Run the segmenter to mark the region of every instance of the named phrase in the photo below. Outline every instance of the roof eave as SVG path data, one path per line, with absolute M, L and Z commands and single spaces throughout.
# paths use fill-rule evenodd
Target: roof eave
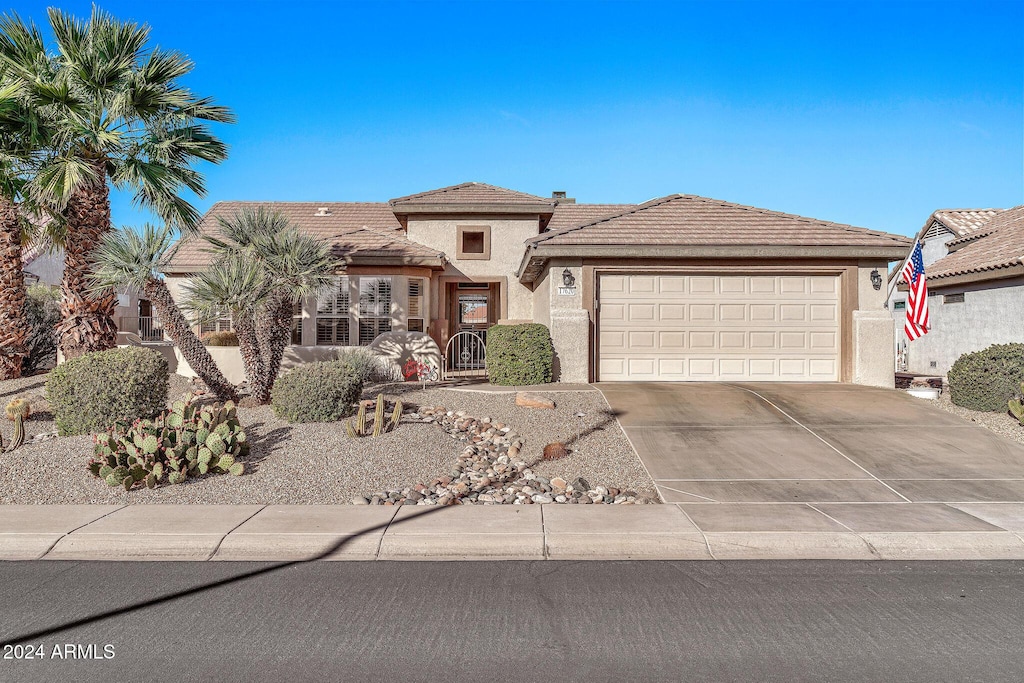
M 928 276 L 927 281 L 930 288 L 936 289 L 973 283 L 1009 279 L 1024 276 L 1024 263 L 1016 263 L 1011 265 L 995 266 L 984 269 L 980 269 L 969 272 L 939 276 Z M 901 290 L 905 290 L 907 285 L 901 285 Z
M 899 244 L 890 246 L 876 245 L 789 246 L 764 245 L 563 245 L 529 244 L 517 272 L 521 283 L 533 283 L 542 271 L 544 264 L 549 258 L 564 257 L 607 258 L 703 258 L 712 259 L 735 258 L 792 258 L 807 259 L 814 258 L 837 259 L 845 258 L 899 260 L 906 256 L 907 246 Z

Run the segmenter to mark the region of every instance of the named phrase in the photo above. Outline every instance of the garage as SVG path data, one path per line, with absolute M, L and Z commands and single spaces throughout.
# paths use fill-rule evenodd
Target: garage
M 598 278 L 597 305 L 598 333 L 598 381 L 839 381 L 840 366 L 840 295 L 839 276 L 828 274 L 665 274 L 603 274 Z

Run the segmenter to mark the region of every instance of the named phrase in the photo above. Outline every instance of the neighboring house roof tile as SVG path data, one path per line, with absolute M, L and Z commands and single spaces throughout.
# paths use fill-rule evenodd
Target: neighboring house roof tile
M 959 237 L 963 237 L 980 228 L 987 223 L 1003 209 L 940 209 L 933 212 L 929 224 L 937 220 Z
M 698 245 L 833 246 L 864 246 L 897 247 L 911 245 L 908 238 L 887 233 L 691 195 L 670 195 L 580 225 L 546 233 L 530 240 L 533 245 L 631 245 L 654 246 Z
M 467 182 L 460 184 L 396 198 L 389 201 L 390 206 L 400 206 L 404 204 L 458 204 L 462 205 L 479 204 L 553 204 L 553 200 L 509 189 L 476 182 Z
M 958 240 L 949 244 L 951 250 L 949 254 L 931 265 L 926 271 L 927 279 L 931 281 L 961 275 L 991 271 L 1000 271 L 1017 266 L 1024 266 L 1024 205 L 1000 211 L 986 223 L 975 231 L 976 238 L 971 241 Z M 1003 273 L 992 272 L 993 277 L 1000 277 Z
M 227 217 L 246 207 L 264 206 L 284 214 L 300 231 L 332 241 L 339 255 L 345 255 L 347 261 L 360 258 L 392 258 L 398 261 L 411 258 L 434 259 L 438 257 L 437 251 L 407 239 L 391 209 L 383 203 L 295 202 L 245 202 L 232 201 L 216 203 L 203 218 L 199 226 L 200 234 L 215 234 L 218 229 L 218 218 Z M 191 272 L 208 266 L 213 258 L 205 251 L 209 245 L 199 236 L 182 240 L 170 265 L 171 272 Z M 316 215 L 321 207 L 328 208 L 328 215 Z

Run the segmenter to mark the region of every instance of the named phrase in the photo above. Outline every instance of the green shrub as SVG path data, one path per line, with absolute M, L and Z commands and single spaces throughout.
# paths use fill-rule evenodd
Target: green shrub
M 206 346 L 239 346 L 238 338 L 236 332 L 232 331 L 212 331 L 202 335 L 201 340 Z
M 554 351 L 548 328 L 542 324 L 532 323 L 516 325 L 497 325 L 490 328 L 487 333 L 486 362 L 489 381 L 494 385 L 517 386 L 551 383 L 552 379 Z
M 105 431 L 118 422 L 131 422 L 137 419 L 153 417 L 166 407 L 169 379 L 167 360 L 162 355 L 150 349 L 139 347 L 125 347 L 87 354 L 63 363 L 50 372 L 46 385 L 46 395 L 61 435 L 74 435 Z
M 363 390 L 363 379 L 347 361 L 329 361 L 303 364 L 283 374 L 276 380 L 272 392 L 272 404 L 275 412 L 278 416 L 291 422 L 333 422 L 352 414 Z
M 55 328 L 61 319 L 60 306 L 60 288 L 40 284 L 29 286 L 27 291 L 26 310 L 26 318 L 29 324 L 30 332 L 27 341 L 29 352 L 23 361 L 22 370 L 23 375 L 28 375 L 38 370 L 53 367 L 56 363 L 56 351 L 58 343 L 58 335 Z
M 952 402 L 963 407 L 980 411 L 1005 411 L 1009 400 L 1015 398 L 1024 378 L 1024 343 L 992 345 L 984 350 L 960 356 L 949 371 L 948 380 Z
M 191 395 L 187 400 L 177 402 L 152 420 L 138 420 L 130 425 L 118 424 L 103 434 L 95 435 L 94 457 L 88 463 L 89 471 L 112 487 L 121 487 L 127 490 L 143 486 L 154 488 L 165 480 L 170 484 L 178 484 L 193 476 L 211 473 L 229 473 L 238 477 L 245 472 L 245 464 L 239 460 L 249 453 L 249 442 L 238 420 L 234 404 L 194 406 Z

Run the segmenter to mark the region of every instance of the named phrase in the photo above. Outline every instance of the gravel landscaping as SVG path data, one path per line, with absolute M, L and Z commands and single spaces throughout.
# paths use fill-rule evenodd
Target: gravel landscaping
M 961 407 L 951 403 L 948 387 L 943 390 L 938 399 L 932 402 L 936 406 L 963 419 L 988 429 L 1004 437 L 1024 444 L 1024 427 L 1007 412 L 980 412 Z
M 184 503 L 189 504 L 347 504 L 357 497 L 431 481 L 450 474 L 465 446 L 436 424 L 406 421 L 395 431 L 376 438 L 349 438 L 341 423 L 290 424 L 277 418 L 269 406 L 239 408 L 239 416 L 252 444 L 245 475 L 238 477 L 222 475 L 199 477 L 178 485 L 128 492 L 110 487 L 90 475 L 85 466 L 92 453 L 91 436 L 56 438 L 28 444 L 13 452 L 0 454 L 0 504 Z M 570 483 L 581 476 L 593 485 L 635 492 L 638 498 L 657 500 L 656 489 L 598 391 L 542 393 L 556 402 L 555 410 L 533 409 L 515 406 L 515 394 L 483 394 L 406 384 L 367 389 L 363 398 L 372 398 L 381 390 L 390 399 L 401 398 L 409 407 L 438 406 L 507 424 L 524 440 L 519 457 L 537 476 L 548 480 L 561 478 Z M 4 403 L 19 395 L 41 405 L 45 375 L 0 382 L 0 398 Z M 52 415 L 42 409 L 26 422 L 28 437 L 55 431 Z M 556 461 L 541 461 L 543 446 L 554 441 L 566 441 L 571 455 Z M 188 379 L 172 374 L 169 399 L 177 399 L 192 387 Z M 0 428 L 6 443 L 14 426 L 0 419 Z

